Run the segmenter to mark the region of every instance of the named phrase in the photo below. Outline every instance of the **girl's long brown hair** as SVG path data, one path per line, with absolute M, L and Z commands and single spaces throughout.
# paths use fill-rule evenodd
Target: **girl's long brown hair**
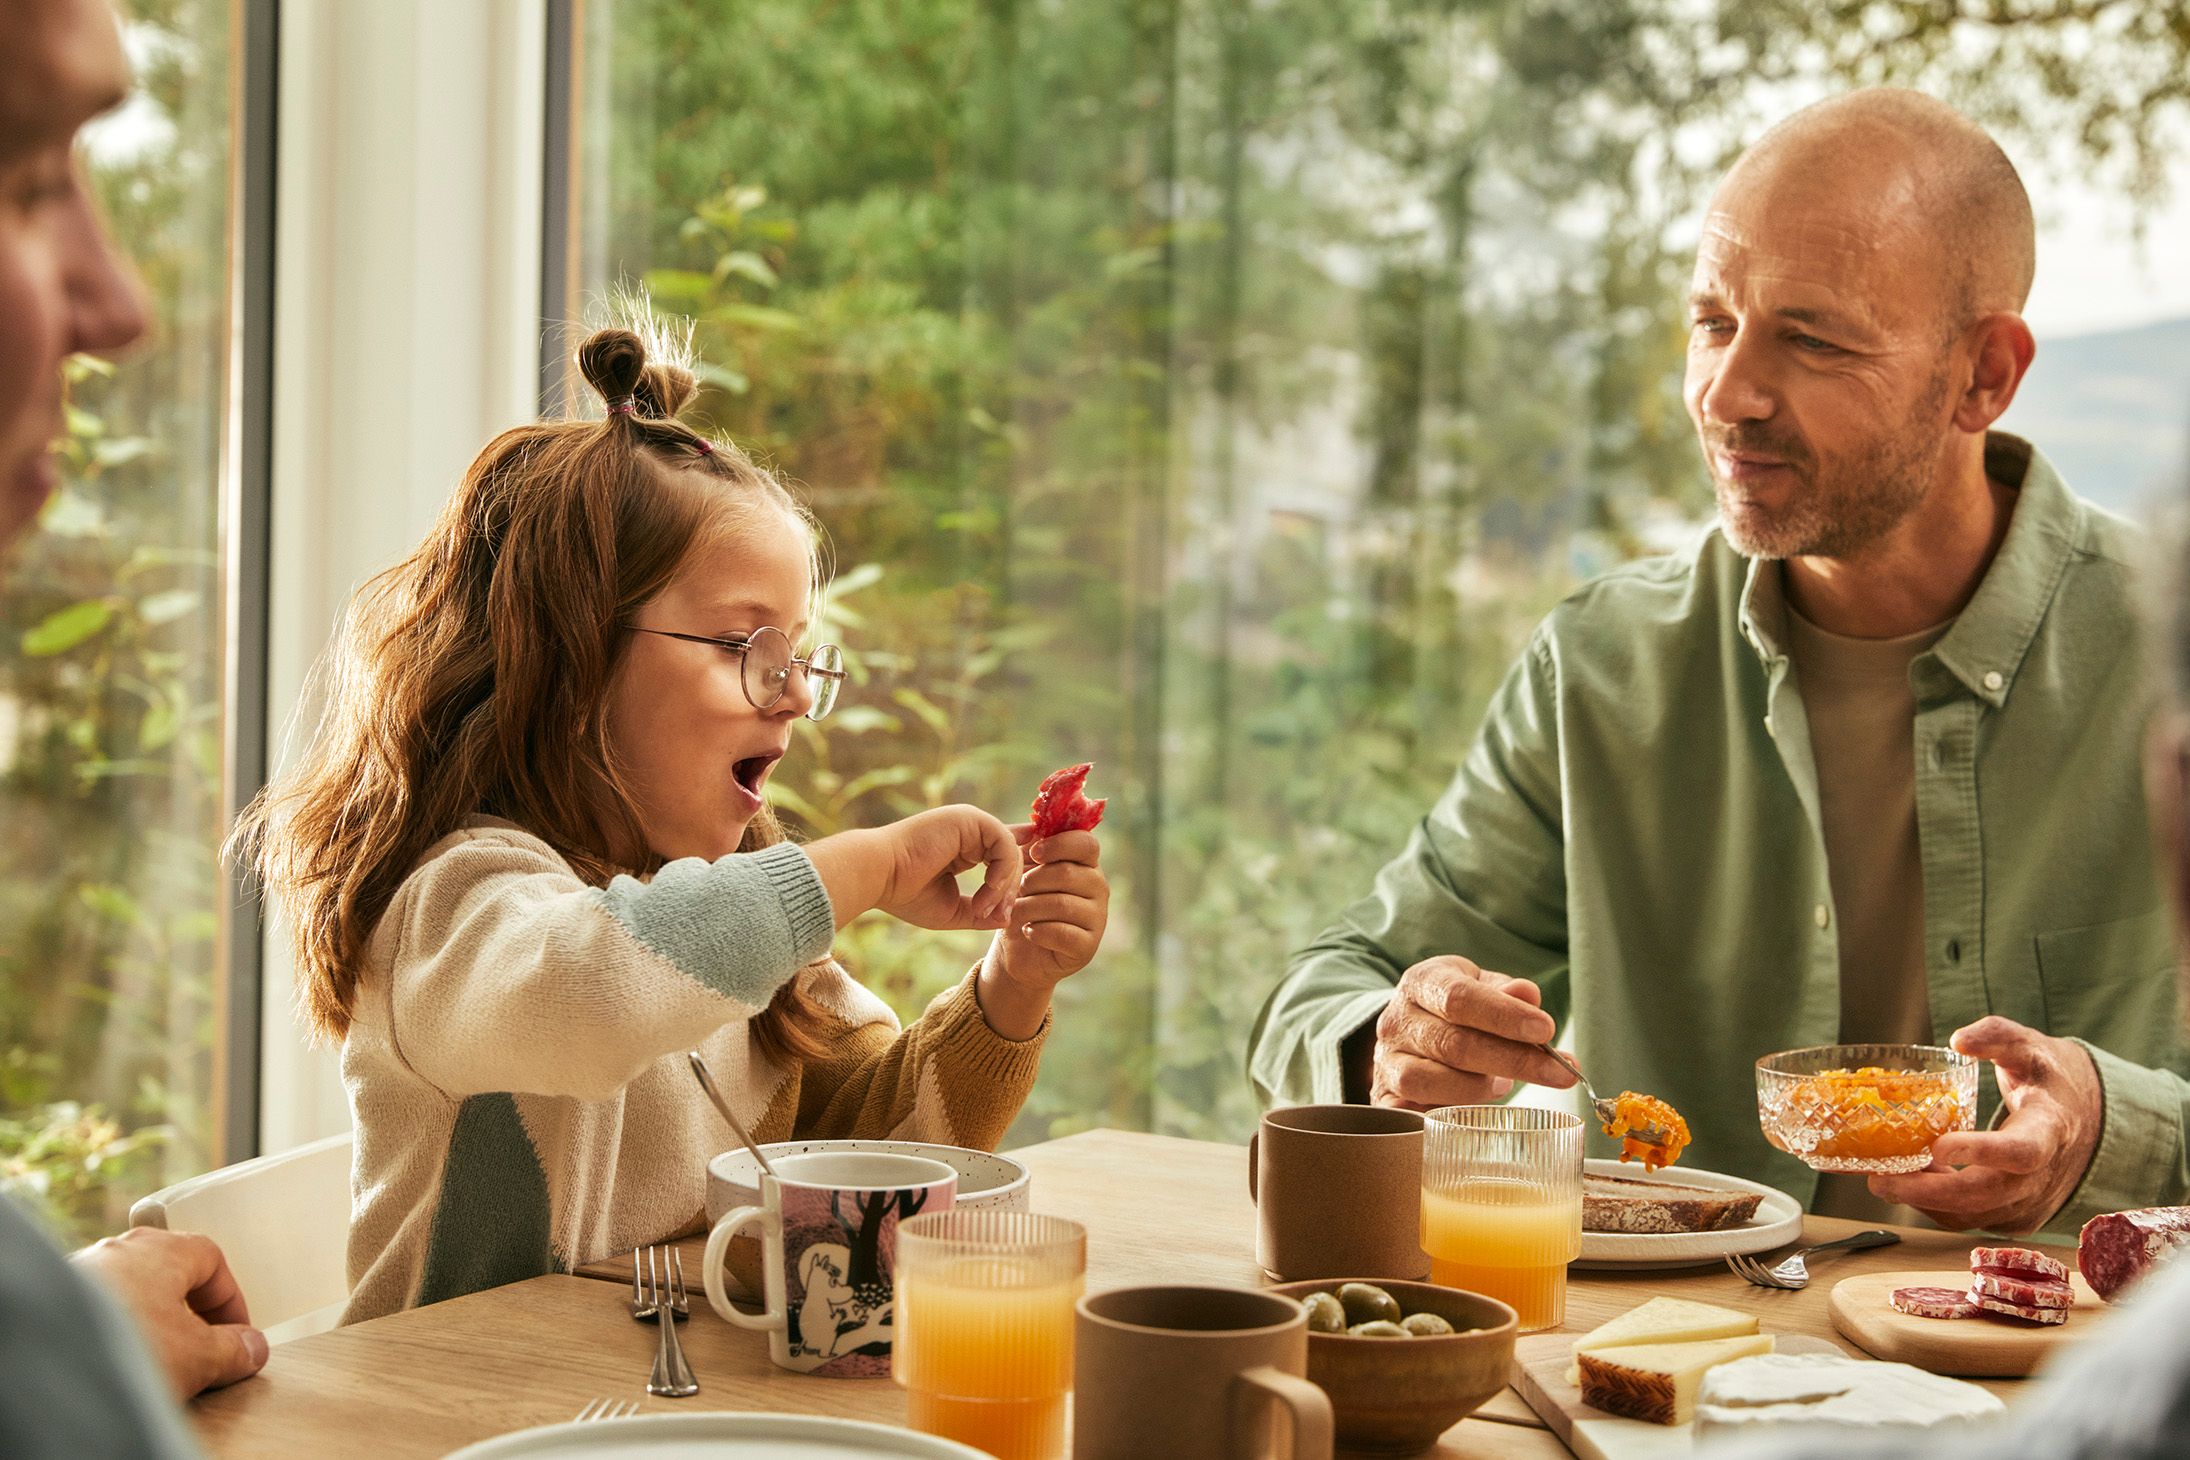
M 649 360 L 647 344 L 631 329 L 593 332 L 576 352 L 579 370 L 609 406 L 605 420 L 545 422 L 505 431 L 478 455 L 420 547 L 362 587 L 316 677 L 325 702 L 318 736 L 298 768 L 265 788 L 241 814 L 227 850 L 282 902 L 291 920 L 302 1012 L 317 1036 L 339 1041 L 351 1025 L 359 969 L 376 924 L 425 851 L 477 814 L 503 817 L 544 839 L 592 885 L 658 868 L 605 738 L 606 702 L 634 613 L 667 586 L 691 552 L 754 510 L 791 513 L 816 541 L 812 520 L 777 480 L 732 446 L 704 438 L 675 419 L 694 391 L 694 375 L 678 361 Z M 750 1027 L 764 1055 L 810 1060 L 825 1052 L 823 1011 L 807 991 L 812 968 L 785 985 Z M 784 840 L 781 824 L 764 808 L 744 831 L 741 852 Z

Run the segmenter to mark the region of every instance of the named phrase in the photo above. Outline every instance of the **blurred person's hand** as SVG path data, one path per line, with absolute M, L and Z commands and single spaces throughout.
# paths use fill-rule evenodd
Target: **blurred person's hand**
M 218 1245 L 206 1236 L 146 1228 L 134 1228 L 73 1253 L 70 1260 L 105 1286 L 130 1313 L 166 1375 L 178 1400 L 252 1376 L 265 1364 L 270 1346 L 262 1333 L 250 1325 L 244 1297 Z

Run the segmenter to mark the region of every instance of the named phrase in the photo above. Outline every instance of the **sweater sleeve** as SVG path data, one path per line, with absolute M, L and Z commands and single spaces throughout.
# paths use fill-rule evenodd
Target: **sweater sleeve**
M 974 992 L 979 968 L 936 998 L 918 1020 L 900 1032 L 881 1022 L 850 1027 L 830 1057 L 806 1064 L 801 1083 L 796 1133 L 803 1138 L 882 1138 L 920 1140 L 993 1151 L 1031 1092 L 1051 1020 L 1024 1041 L 1007 1040 L 988 1027 Z
M 544 844 L 520 834 L 474 833 L 446 845 L 406 881 L 390 908 L 389 1021 L 393 1045 L 415 1073 L 453 1098 L 499 1091 L 597 1100 L 612 1096 L 657 1057 L 695 1044 L 721 1025 L 756 1014 L 798 969 L 826 952 L 834 932 L 833 912 L 817 872 L 800 848 L 786 844 L 709 861 L 690 858 L 669 863 L 647 882 L 620 876 L 603 889 L 585 883 Z

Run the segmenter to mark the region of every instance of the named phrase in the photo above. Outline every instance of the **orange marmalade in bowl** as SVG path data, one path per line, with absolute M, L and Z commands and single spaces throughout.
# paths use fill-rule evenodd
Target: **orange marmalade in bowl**
M 1821 1172 L 1894 1173 L 1921 1170 L 1930 1164 L 1930 1145 L 1943 1134 L 1974 1127 L 1978 1068 L 1976 1062 L 1945 1047 L 1909 1045 L 1833 1045 L 1780 1053 L 1757 1062 L 1759 1121 L 1767 1140 Z
M 1684 1118 L 1665 1101 L 1654 1096 L 1624 1090 L 1613 1102 L 1616 1119 L 1603 1127 L 1606 1134 L 1622 1141 L 1620 1160 L 1640 1159 L 1648 1172 L 1674 1163 L 1690 1142 L 1690 1133 Z M 1662 1144 L 1645 1139 L 1645 1135 L 1661 1135 Z

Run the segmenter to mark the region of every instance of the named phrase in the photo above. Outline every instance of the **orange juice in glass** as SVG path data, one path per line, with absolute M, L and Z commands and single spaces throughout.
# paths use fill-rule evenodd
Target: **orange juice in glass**
M 1432 1259 L 1431 1282 L 1494 1296 L 1515 1308 L 1523 1332 L 1558 1327 L 1563 1321 L 1567 1264 L 1580 1256 L 1583 1122 L 1566 1112 L 1507 1106 L 1457 1106 L 1432 1111 L 1426 1116 L 1421 1243 Z
M 896 1253 L 893 1376 L 907 1391 L 910 1427 L 964 1443 L 1004 1460 L 1056 1460 L 1064 1454 L 1066 1402 L 1073 1382 L 1075 1305 L 1084 1291 L 1085 1228 L 1066 1219 L 990 1209 L 959 1209 L 920 1216 L 899 1224 Z

